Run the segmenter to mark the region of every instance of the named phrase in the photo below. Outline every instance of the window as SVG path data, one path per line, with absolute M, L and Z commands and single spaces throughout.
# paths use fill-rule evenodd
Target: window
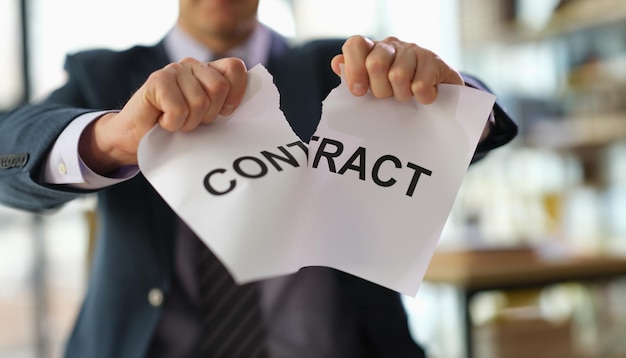
M 3 34 L 0 38 L 0 72 L 0 112 L 8 109 L 16 105 L 24 99 L 24 89 L 22 65 L 22 52 L 21 19 L 18 0 L 5 0 L 0 3 L 0 33 Z

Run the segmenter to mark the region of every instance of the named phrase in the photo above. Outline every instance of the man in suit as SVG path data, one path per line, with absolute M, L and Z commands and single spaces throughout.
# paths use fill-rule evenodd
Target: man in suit
M 9 164 L 0 168 L 0 203 L 36 213 L 56 207 L 87 193 L 98 193 L 98 238 L 88 290 L 65 354 L 69 357 L 198 357 L 205 335 L 195 254 L 207 250 L 156 193 L 137 169 L 137 145 L 144 134 L 156 124 L 170 131 L 190 131 L 220 115 L 234 112 L 244 93 L 247 77 L 246 68 L 262 62 L 270 71 L 281 94 L 280 105 L 296 134 L 307 142 L 319 121 L 322 100 L 338 82 L 339 65 L 343 63 L 345 79 L 354 95 L 361 96 L 369 91 L 376 97 L 433 102 L 438 83 L 464 84 L 485 89 L 479 81 L 458 73 L 430 51 L 394 38 L 376 42 L 357 35 L 344 41 L 317 41 L 290 48 L 282 37 L 256 21 L 258 0 L 181 0 L 178 23 L 164 39 L 153 47 L 134 47 L 125 51 L 91 50 L 67 57 L 68 82 L 42 103 L 23 106 L 0 118 L 0 157 Z M 262 312 L 264 348 L 248 347 L 248 337 L 239 338 L 233 352 L 213 355 L 229 358 L 262 356 L 277 357 L 421 357 L 425 354 L 411 338 L 400 297 L 392 291 L 329 268 L 311 267 L 289 276 L 255 283 Z M 499 105 L 495 106 L 474 158 L 509 141 L 516 133 L 516 126 Z M 228 58 L 207 62 L 223 55 L 244 59 Z

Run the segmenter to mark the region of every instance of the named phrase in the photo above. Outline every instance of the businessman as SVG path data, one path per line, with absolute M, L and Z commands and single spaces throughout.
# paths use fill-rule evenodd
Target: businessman
M 358 35 L 344 40 L 319 40 L 291 48 L 280 35 L 257 21 L 258 0 L 179 0 L 179 15 L 175 27 L 155 46 L 131 48 L 125 51 L 91 50 L 66 57 L 67 82 L 41 103 L 25 105 L 0 118 L 0 158 L 4 164 L 0 167 L 0 203 L 36 213 L 54 208 L 87 193 L 98 192 L 98 238 L 88 290 L 66 350 L 66 357 L 424 357 L 424 351 L 412 340 L 400 298 L 395 292 L 330 268 L 308 267 L 295 274 L 237 287 L 222 266 L 150 186 L 137 168 L 137 146 L 142 137 L 156 124 L 169 131 L 191 131 L 223 114 L 235 112 L 246 89 L 247 69 L 260 62 L 268 68 L 280 93 L 280 106 L 296 134 L 306 142 L 314 132 L 320 117 L 322 100 L 339 82 L 339 67 L 343 64 L 346 81 L 355 97 L 371 92 L 375 97 L 431 103 L 436 97 L 438 83 L 465 85 L 487 90 L 478 80 L 461 74 L 432 52 L 392 37 L 378 42 Z M 517 127 L 497 103 L 484 130 L 475 159 L 513 139 Z

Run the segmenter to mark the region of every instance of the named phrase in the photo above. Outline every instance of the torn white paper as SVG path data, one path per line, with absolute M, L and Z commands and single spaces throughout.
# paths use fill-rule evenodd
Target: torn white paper
M 463 86 L 440 85 L 437 100 L 429 105 L 421 105 L 414 101 L 400 102 L 393 99 L 376 99 L 372 96 L 354 97 L 343 84 L 332 91 L 323 104 L 323 114 L 316 132 L 307 145 L 294 134 L 279 107 L 279 95 L 268 72 L 260 65 L 250 70 L 248 89 L 242 104 L 231 117 L 223 117 L 190 133 L 171 133 L 156 127 L 142 140 L 139 150 L 139 165 L 144 175 L 173 209 L 221 260 L 239 283 L 293 273 L 305 266 L 330 266 L 413 297 L 417 292 L 495 99 L 493 95 Z

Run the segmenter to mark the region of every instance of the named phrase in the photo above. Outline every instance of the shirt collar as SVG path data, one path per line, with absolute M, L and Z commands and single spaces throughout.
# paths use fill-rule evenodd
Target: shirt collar
M 165 50 L 171 62 L 177 62 L 187 57 L 195 58 L 201 61 L 207 61 L 215 57 L 213 52 L 182 30 L 179 26 L 175 26 L 166 36 L 164 40 Z M 258 23 L 254 31 L 248 40 L 244 43 L 228 52 L 228 56 L 241 58 L 245 62 L 248 69 L 260 63 L 266 65 L 269 55 L 271 36 L 270 30 L 265 25 Z

